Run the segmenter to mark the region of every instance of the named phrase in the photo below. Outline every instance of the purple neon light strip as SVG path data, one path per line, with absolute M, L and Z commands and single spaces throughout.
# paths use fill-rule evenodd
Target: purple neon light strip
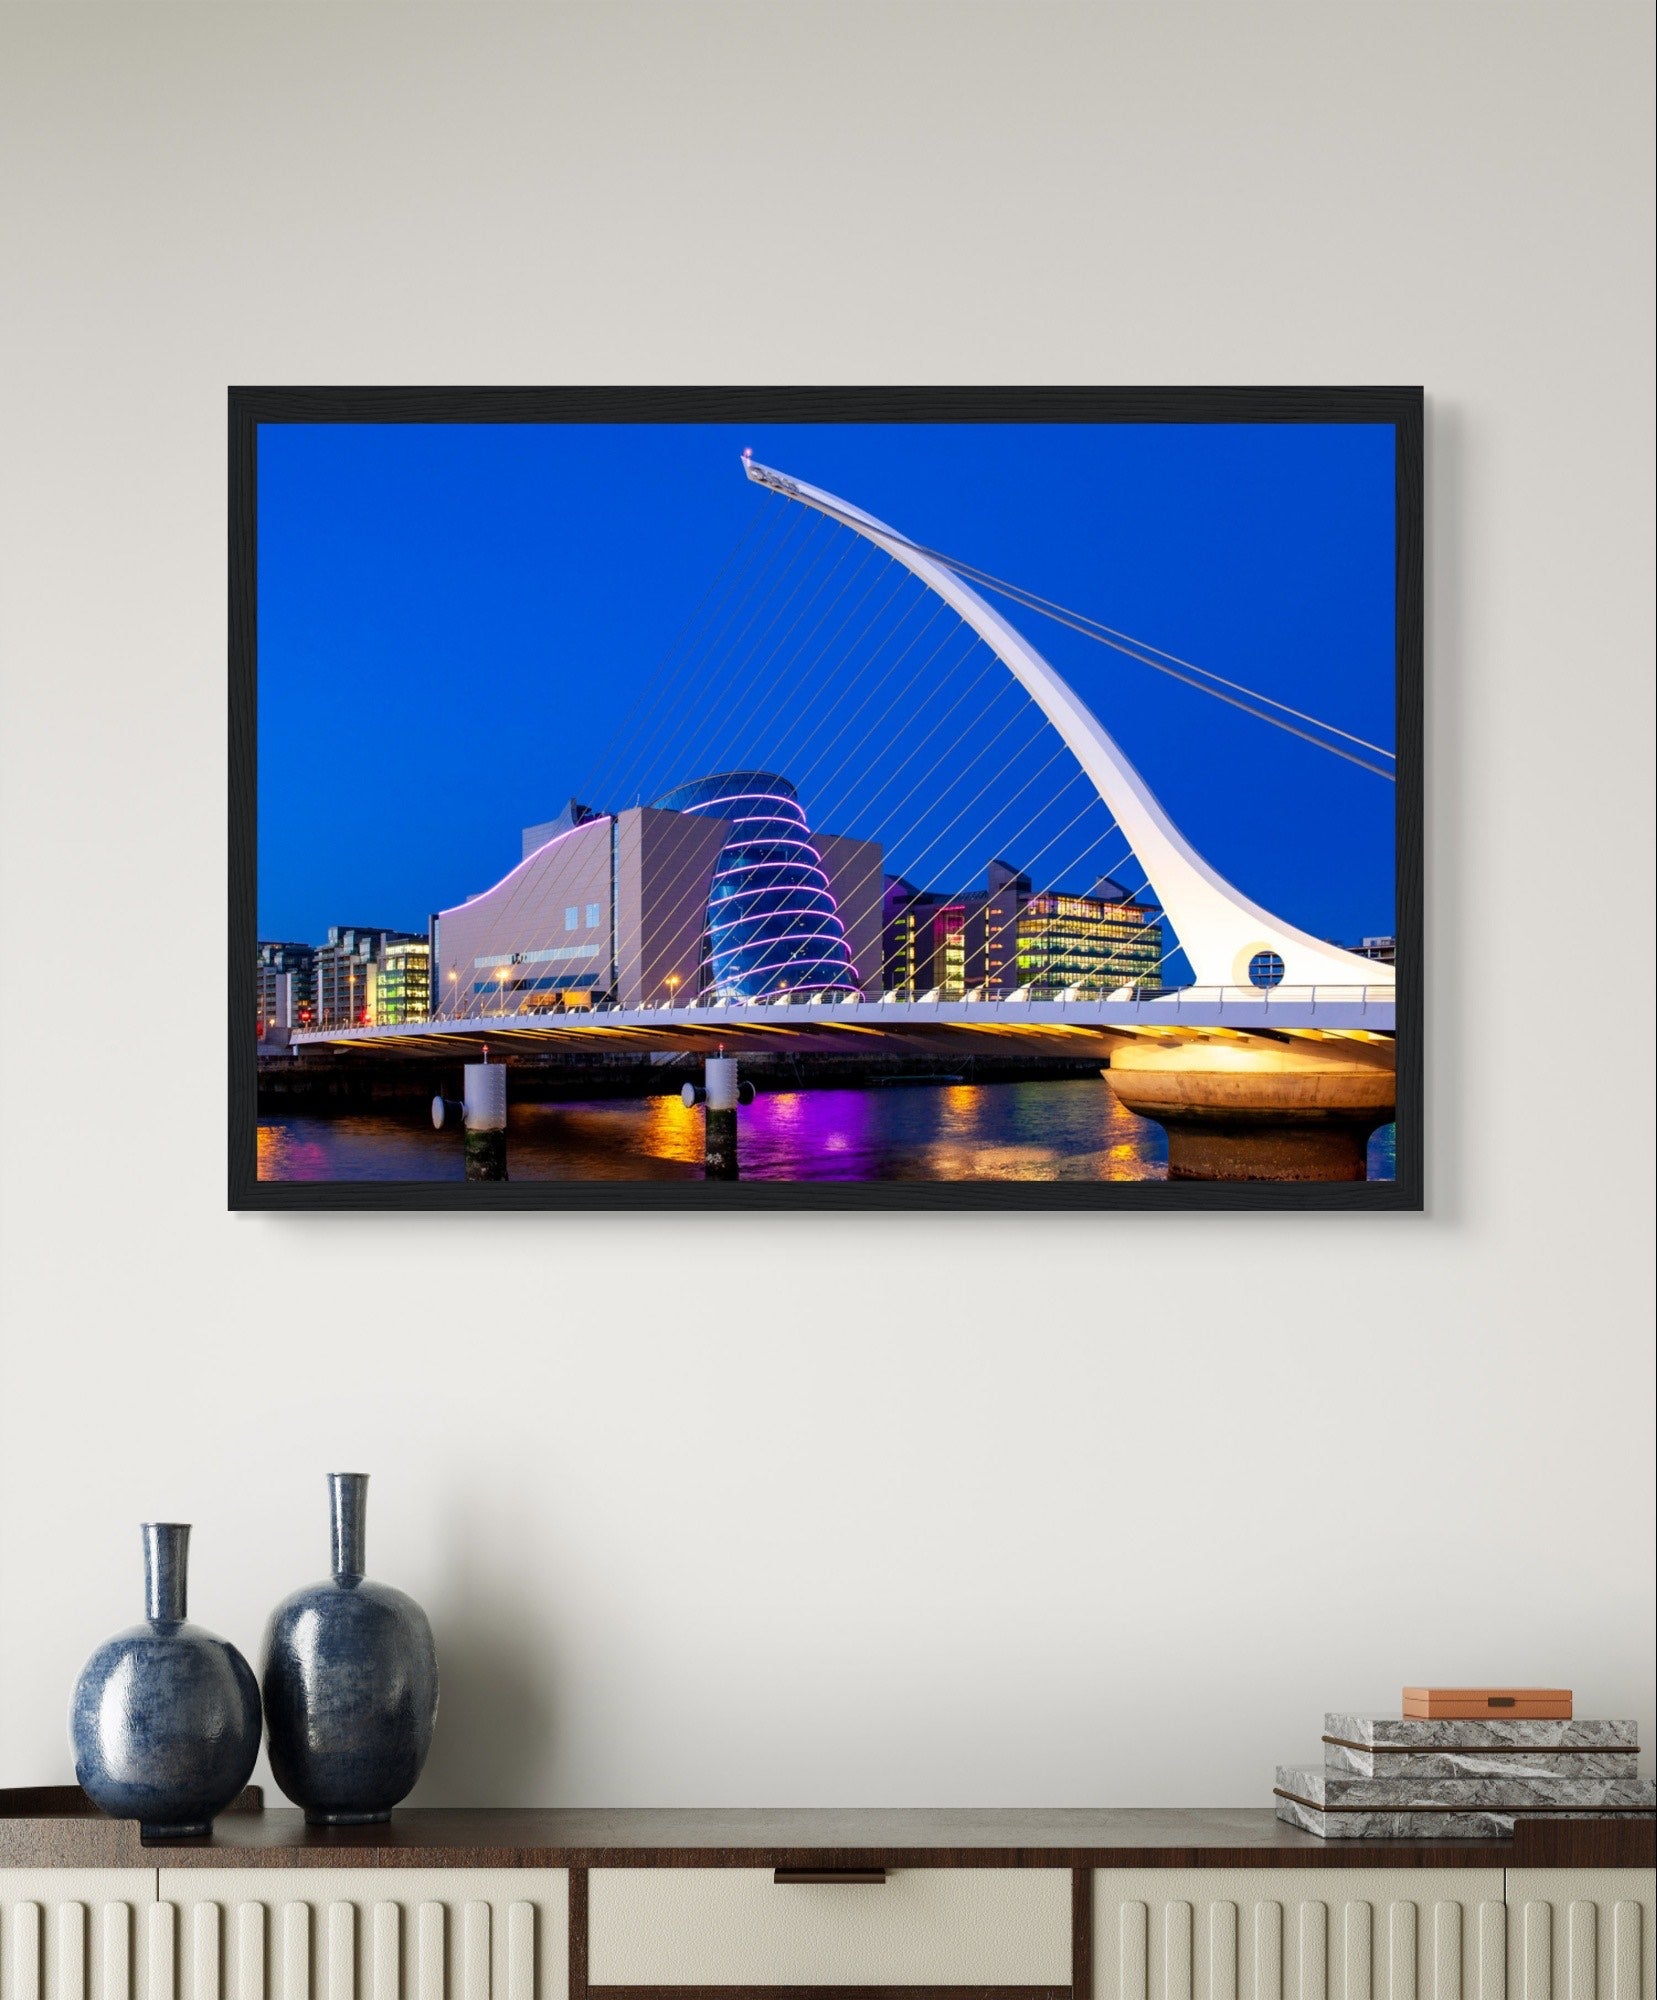
M 740 951 L 778 951 L 806 945 L 848 949 L 843 931 L 837 926 L 823 926 L 815 928 L 800 928 L 791 933 L 781 935 L 760 933 L 743 938 L 726 936 L 718 939 L 712 946 L 714 953 Z
M 820 952 L 813 955 L 793 958 L 761 957 L 757 963 L 743 968 L 737 976 L 752 978 L 793 966 L 831 966 L 848 975 L 851 969 L 849 958 L 838 961 L 833 953 Z
M 740 951 L 770 951 L 805 945 L 819 944 L 847 949 L 843 930 L 825 929 L 803 930 L 781 937 L 768 937 L 763 934 L 745 939 L 721 938 L 712 945 L 713 956 Z
M 709 898 L 708 922 L 723 926 L 790 917 L 822 917 L 841 925 L 837 902 L 827 890 L 805 883 L 735 892 L 725 897 Z M 756 897 L 789 897 L 805 899 L 773 909 L 751 901 Z
M 808 947 L 815 948 L 820 957 L 833 957 L 837 950 L 843 952 L 849 966 L 851 956 L 843 938 L 834 932 L 818 931 L 780 939 L 761 936 L 747 939 L 722 939 L 713 949 L 714 960 L 727 959 L 746 953 L 761 954 L 760 963 L 766 962 L 763 955 Z
M 592 833 L 598 828 L 609 824 L 614 815 L 602 814 L 591 820 L 585 821 L 553 837 L 534 850 L 494 885 L 469 900 L 438 912 L 439 918 L 468 910 L 474 910 L 497 894 L 557 844 L 579 833 Z
M 750 792 L 724 795 L 678 808 L 664 808 L 688 813 L 711 813 L 712 807 L 722 804 L 745 804 L 774 803 L 805 820 L 804 810 L 798 798 L 786 795 Z M 715 813 L 714 817 L 726 817 Z
M 808 861 L 798 859 L 780 858 L 752 861 L 735 861 L 716 867 L 714 880 L 723 879 L 736 874 L 763 867 L 814 869 L 823 873 L 821 854 L 810 841 L 778 840 L 760 842 L 728 843 L 722 854 L 747 851 L 756 846 L 785 846 L 802 850 L 812 858 Z

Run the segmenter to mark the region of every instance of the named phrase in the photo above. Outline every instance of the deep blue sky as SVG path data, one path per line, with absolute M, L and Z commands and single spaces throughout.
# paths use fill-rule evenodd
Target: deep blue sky
M 635 802 L 704 769 L 761 759 L 794 775 L 819 829 L 881 836 L 904 871 L 940 886 L 968 887 L 997 850 L 1048 883 L 1086 887 L 1100 861 L 1139 884 L 1092 814 L 1067 755 L 1041 772 L 1056 745 L 1002 670 L 960 642 L 924 665 L 952 622 L 947 613 L 895 664 L 937 603 L 911 586 L 891 603 L 855 540 L 748 484 L 739 451 L 838 493 L 911 536 L 1389 747 L 1393 745 L 1393 440 L 1390 428 L 1282 426 L 501 426 L 264 426 L 259 451 L 259 935 L 317 940 L 333 922 L 424 928 L 427 915 L 491 884 L 520 858 L 520 827 L 551 815 L 574 791 L 598 806 Z M 1393 929 L 1393 787 L 1031 614 L 1000 605 L 1092 704 L 1193 843 L 1242 889 L 1295 924 L 1342 941 Z M 928 820 L 909 789 L 939 764 L 926 795 L 953 781 Z M 970 688 L 949 726 L 929 741 L 927 719 Z M 737 563 L 698 621 L 695 610 L 739 543 Z M 837 639 L 834 626 L 869 584 L 875 592 Z M 689 619 L 687 648 L 658 670 Z M 977 806 L 981 777 L 1007 772 Z

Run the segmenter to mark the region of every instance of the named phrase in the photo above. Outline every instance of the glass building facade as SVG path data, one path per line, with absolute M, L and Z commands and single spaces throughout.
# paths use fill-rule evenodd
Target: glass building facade
M 257 980 L 257 1031 L 261 1040 L 279 1029 L 311 1027 L 315 1014 L 316 948 L 306 943 L 260 940 L 258 945 Z
M 424 939 L 410 939 L 387 944 L 382 955 L 375 993 L 375 1022 L 380 1025 L 397 1025 L 426 1019 L 430 1012 L 430 979 L 431 957 L 429 942 Z
M 658 809 L 728 821 L 729 832 L 715 864 L 708 902 L 700 972 L 702 990 L 733 1001 L 774 998 L 785 994 L 852 993 L 858 985 L 837 905 L 793 784 L 772 772 L 742 771 L 710 775 L 677 788 L 655 802 Z
M 1109 885 L 1115 894 L 1084 896 L 1046 893 L 1023 899 L 1016 921 L 1016 981 L 1034 999 L 1053 999 L 1069 991 L 1092 999 L 1126 987 L 1142 993 L 1161 990 L 1162 925 L 1157 913 Z
M 326 943 L 316 949 L 314 963 L 315 1020 L 323 1027 L 377 1025 L 378 985 L 386 948 L 395 943 L 426 943 L 415 934 L 373 927 L 330 926 Z
M 1005 998 L 1018 991 L 1030 999 L 1104 998 L 1125 988 L 1144 993 L 1161 989 L 1165 947 L 1160 911 L 1129 896 L 1114 880 L 1101 879 L 1088 896 L 1056 891 L 1033 893 L 1030 878 L 997 859 L 988 864 L 985 888 L 947 897 L 935 891 L 917 891 L 901 877 L 887 876 L 884 903 L 884 973 L 886 990 L 907 998 Z

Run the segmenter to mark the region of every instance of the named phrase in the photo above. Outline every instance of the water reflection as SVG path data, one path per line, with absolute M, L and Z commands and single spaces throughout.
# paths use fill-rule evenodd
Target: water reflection
M 762 1096 L 740 1116 L 743 1179 L 804 1181 L 1157 1180 L 1166 1178 L 1166 1141 L 1160 1128 L 1123 1110 L 1102 1078 L 999 1084 L 779 1092 Z M 509 1173 L 515 1181 L 701 1179 L 703 1168 L 702 1114 L 670 1095 L 639 1100 L 512 1106 L 509 1130 Z M 433 1131 L 426 1113 L 407 1113 L 261 1120 L 258 1135 L 258 1176 L 275 1180 L 460 1180 L 463 1176 L 460 1135 Z M 1389 1125 L 1370 1142 L 1370 1179 L 1393 1178 L 1395 1134 Z

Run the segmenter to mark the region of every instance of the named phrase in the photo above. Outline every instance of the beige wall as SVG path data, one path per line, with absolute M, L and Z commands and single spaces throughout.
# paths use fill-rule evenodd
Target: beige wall
M 1389 1704 L 1413 1677 L 1572 1683 L 1585 1712 L 1652 1718 L 1652 11 L 1637 4 L 757 5 L 616 5 L 7 7 L 0 19 L 0 1268 L 0 1780 L 66 1779 L 65 1698 L 90 1647 L 139 1611 L 138 1520 L 193 1519 L 192 1614 L 254 1650 L 271 1603 L 325 1569 L 324 1471 L 372 1469 L 369 1568 L 429 1607 L 443 1658 L 444 1702 L 422 1796 L 431 1802 L 1264 1804 L 1276 1761 L 1315 1750 L 1324 1706 Z M 1428 1215 L 227 1215 L 221 928 L 225 877 L 225 385 L 234 382 L 1425 382 L 1428 387 Z M 161 1112 L 29 970 L 38 942 L 76 936 L 119 965 L 150 965 L 185 919 L 201 1017 L 144 1027 L 166 1079 Z M 1484 969 L 1530 951 L 1540 917 L 1592 960 L 1593 981 L 1492 987 Z

